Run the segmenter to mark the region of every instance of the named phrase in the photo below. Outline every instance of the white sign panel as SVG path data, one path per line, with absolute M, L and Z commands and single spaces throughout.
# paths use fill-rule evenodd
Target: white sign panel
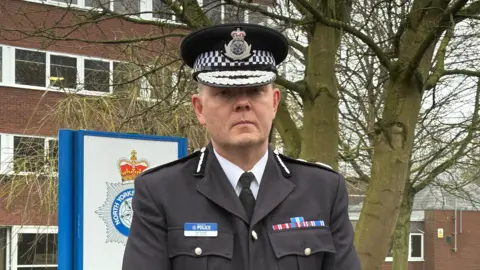
M 142 172 L 147 169 L 173 161 L 185 155 L 186 141 L 181 138 L 159 137 L 148 137 L 139 135 L 105 136 L 86 133 L 81 141 L 83 149 L 80 159 L 84 169 L 77 176 L 76 192 L 77 196 L 77 218 L 75 223 L 78 227 L 76 249 L 75 253 L 77 258 L 76 270 L 120 270 L 126 243 L 128 236 L 133 213 L 131 202 L 134 194 L 134 180 Z

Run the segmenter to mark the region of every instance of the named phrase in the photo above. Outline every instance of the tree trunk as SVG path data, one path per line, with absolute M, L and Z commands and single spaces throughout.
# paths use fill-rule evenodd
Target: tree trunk
M 317 24 L 310 37 L 308 52 L 308 59 L 306 69 L 306 80 L 308 88 L 308 93 L 303 96 L 303 104 L 304 112 L 302 136 L 303 137 L 300 158 L 310 161 L 318 161 L 329 165 L 336 169 L 338 168 L 338 137 L 339 133 L 338 114 L 338 97 L 336 81 L 335 65 L 336 55 L 340 42 L 340 33 L 336 29 Z
M 411 187 L 410 182 L 407 182 L 407 187 L 405 190 L 404 197 L 402 202 L 400 211 L 394 234 L 393 241 L 393 259 L 392 270 L 408 270 L 409 245 L 410 235 L 410 219 L 413 207 L 414 197 L 414 192 Z
M 426 48 L 419 51 L 430 32 L 437 26 L 444 11 L 447 7 L 449 1 L 435 0 L 415 0 L 411 12 L 408 16 L 408 24 L 400 39 L 398 61 L 390 71 L 390 79 L 386 87 L 386 96 L 381 120 L 374 125 L 375 137 L 374 150 L 371 181 L 368 188 L 361 215 L 356 228 L 355 243 L 363 269 L 374 270 L 380 270 L 387 254 L 400 211 L 405 185 L 409 175 L 409 163 L 412 151 L 415 127 L 418 117 L 423 91 L 423 83 L 431 67 L 431 61 L 435 45 L 438 40 L 438 35 Z M 412 64 L 418 56 L 422 58 L 412 71 Z

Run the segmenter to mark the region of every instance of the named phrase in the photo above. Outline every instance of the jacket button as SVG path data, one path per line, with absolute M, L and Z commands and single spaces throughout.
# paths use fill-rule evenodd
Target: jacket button
M 202 249 L 199 247 L 198 246 L 195 250 L 195 254 L 197 255 L 201 255 L 202 253 Z
M 311 254 L 311 249 L 310 248 L 306 248 L 304 251 L 304 253 L 307 257 L 308 256 Z
M 252 234 L 251 232 L 253 239 L 257 240 L 258 238 L 258 236 L 256 232 L 252 230 Z

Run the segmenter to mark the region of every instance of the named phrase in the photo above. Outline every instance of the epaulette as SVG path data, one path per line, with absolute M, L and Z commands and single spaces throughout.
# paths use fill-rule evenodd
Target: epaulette
M 152 173 L 161 169 L 175 165 L 196 157 L 200 155 L 201 154 L 201 150 L 199 150 L 192 153 L 191 154 L 176 160 L 157 166 L 153 167 L 142 172 L 139 176 L 142 176 Z
M 274 151 L 277 156 L 278 159 L 285 160 L 285 161 L 297 164 L 305 165 L 307 166 L 319 168 L 333 172 L 338 174 L 339 173 L 332 168 L 332 167 L 326 164 L 319 162 L 314 162 L 316 163 L 305 161 L 307 160 L 299 159 L 295 159 L 288 156 L 281 154 L 276 150 Z M 283 164 L 284 168 L 285 167 L 287 166 Z

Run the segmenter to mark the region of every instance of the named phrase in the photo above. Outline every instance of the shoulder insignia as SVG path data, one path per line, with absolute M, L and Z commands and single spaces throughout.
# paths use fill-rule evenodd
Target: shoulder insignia
M 194 158 L 198 156 L 202 153 L 201 150 L 198 150 L 184 157 L 167 163 L 154 167 L 153 167 L 142 172 L 139 176 L 143 176 L 147 174 L 152 173 L 161 169 L 175 165 L 186 161 L 190 159 Z
M 332 168 L 332 167 L 326 164 L 319 162 L 309 162 L 305 160 L 301 159 L 295 159 L 279 153 L 278 156 L 287 161 L 290 162 L 294 163 L 308 166 L 315 167 L 327 170 L 338 174 L 339 173 Z

